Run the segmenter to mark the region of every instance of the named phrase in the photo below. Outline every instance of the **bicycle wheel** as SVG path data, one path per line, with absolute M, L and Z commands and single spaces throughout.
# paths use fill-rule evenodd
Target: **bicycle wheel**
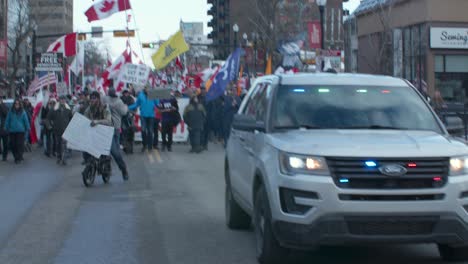
M 88 163 L 85 168 L 83 172 L 82 171 L 82 176 L 83 182 L 86 187 L 89 187 L 93 185 L 95 178 L 95 168 L 93 165 L 89 164 Z
M 104 173 L 103 172 L 102 177 L 103 182 L 107 184 L 108 182 L 109 184 L 110 178 L 110 173 Z

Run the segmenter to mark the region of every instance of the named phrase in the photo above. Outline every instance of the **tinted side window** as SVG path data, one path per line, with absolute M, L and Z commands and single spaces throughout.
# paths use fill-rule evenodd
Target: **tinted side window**
M 268 102 L 270 98 L 271 94 L 271 85 L 267 83 L 259 83 L 255 88 L 249 100 L 245 109 L 244 114 L 252 116 L 258 121 L 265 121 L 267 113 L 268 107 Z

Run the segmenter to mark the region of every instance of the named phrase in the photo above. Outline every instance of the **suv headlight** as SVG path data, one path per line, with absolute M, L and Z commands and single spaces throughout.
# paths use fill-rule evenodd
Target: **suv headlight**
M 450 176 L 456 176 L 466 174 L 468 174 L 468 156 L 465 156 L 461 157 L 455 157 L 450 159 Z
M 311 156 L 295 154 L 280 152 L 280 168 L 282 173 L 289 175 L 301 174 L 324 175 L 330 175 L 326 161 L 324 157 Z

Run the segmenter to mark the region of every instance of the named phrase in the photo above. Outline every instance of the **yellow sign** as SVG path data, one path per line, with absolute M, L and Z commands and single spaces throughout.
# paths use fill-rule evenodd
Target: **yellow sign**
M 156 53 L 152 56 L 152 60 L 154 65 L 157 70 L 161 69 L 168 65 L 171 61 L 181 54 L 189 50 L 189 47 L 185 41 L 182 31 L 178 31 L 177 33 L 172 36 L 169 40 L 162 44 Z

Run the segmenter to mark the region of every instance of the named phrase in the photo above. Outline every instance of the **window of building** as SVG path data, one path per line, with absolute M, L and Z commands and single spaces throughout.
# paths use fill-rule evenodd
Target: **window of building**
M 428 41 L 426 31 L 428 30 L 426 25 L 421 24 L 408 27 L 403 29 L 403 66 L 404 64 L 403 78 L 404 78 L 410 81 L 421 91 L 427 92 L 427 85 L 425 81 L 427 76 L 425 71 L 426 67 L 426 50 L 427 46 L 426 42 Z
M 435 89 L 439 92 L 445 103 L 456 102 L 463 103 L 467 100 L 466 96 L 468 95 L 468 55 L 435 55 Z
M 435 72 L 444 72 L 444 56 L 443 56 L 437 55 L 439 56 L 435 56 L 434 62 L 435 66 Z

